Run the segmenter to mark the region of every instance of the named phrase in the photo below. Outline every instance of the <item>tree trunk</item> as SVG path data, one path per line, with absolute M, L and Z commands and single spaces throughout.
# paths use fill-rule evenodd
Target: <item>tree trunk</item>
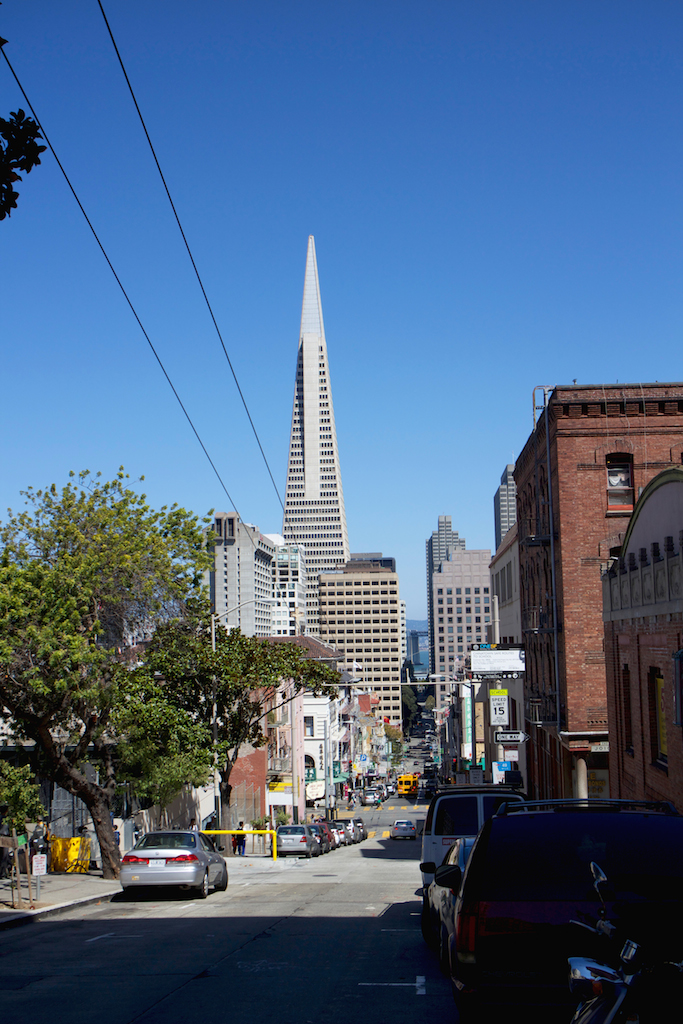
M 104 879 L 118 879 L 120 871 L 120 852 L 115 838 L 110 806 L 110 790 L 91 782 L 62 755 L 59 759 L 53 777 L 60 786 L 83 802 L 91 815 L 101 852 L 103 875 Z

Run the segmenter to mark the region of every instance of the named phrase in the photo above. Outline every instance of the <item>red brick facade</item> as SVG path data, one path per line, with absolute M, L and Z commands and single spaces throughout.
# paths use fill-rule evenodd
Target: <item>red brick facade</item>
M 659 474 L 645 491 L 637 505 L 619 558 L 603 577 L 603 599 L 610 748 L 610 777 L 613 796 L 625 799 L 669 800 L 683 810 L 683 729 L 682 725 L 683 609 L 683 467 L 676 467 Z
M 526 698 L 527 730 L 531 735 L 528 756 L 530 794 L 539 798 L 576 795 L 576 771 L 587 767 L 589 791 L 606 793 L 608 727 L 600 571 L 622 544 L 637 494 L 664 466 L 681 465 L 683 449 L 683 384 L 650 384 L 646 385 L 559 386 L 551 390 L 548 403 L 549 438 L 546 442 L 546 415 L 543 411 L 516 464 L 523 637 L 526 651 Z M 552 490 L 548 492 L 548 447 Z

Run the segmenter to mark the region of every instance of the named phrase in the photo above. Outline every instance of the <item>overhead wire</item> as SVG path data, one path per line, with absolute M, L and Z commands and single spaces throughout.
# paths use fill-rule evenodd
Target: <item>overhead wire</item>
M 168 186 L 125 66 L 101 1 L 97 0 L 101 12 L 114 49 L 149 146 L 179 230 L 216 332 L 257 443 L 280 504 L 284 512 L 284 505 L 264 450 L 234 368 L 192 252 Z
M 5 51 L 3 43 L 0 50 L 15 81 L 34 119 L 38 125 L 43 138 L 58 166 L 81 212 L 125 299 L 163 374 L 222 488 L 238 515 L 237 507 L 229 492 L 194 423 L 171 379 L 132 302 L 74 188 L 44 128 Z

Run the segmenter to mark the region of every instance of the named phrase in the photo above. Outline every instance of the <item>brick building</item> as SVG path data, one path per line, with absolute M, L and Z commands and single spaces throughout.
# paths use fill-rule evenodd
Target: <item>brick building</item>
M 682 669 L 683 665 L 683 467 L 666 469 L 647 485 L 636 506 L 624 540 L 621 557 L 612 561 L 603 578 L 603 599 L 610 750 L 610 777 L 612 796 L 628 799 L 669 799 L 680 809 L 683 805 Z
M 530 794 L 537 798 L 608 793 L 608 730 L 601 583 L 600 574 L 612 556 L 619 553 L 639 491 L 662 469 L 681 464 L 683 448 L 683 384 L 641 384 L 543 388 L 544 405 L 535 404 L 535 426 L 516 464 L 522 629 L 526 655 L 525 711 L 530 739 L 527 754 Z

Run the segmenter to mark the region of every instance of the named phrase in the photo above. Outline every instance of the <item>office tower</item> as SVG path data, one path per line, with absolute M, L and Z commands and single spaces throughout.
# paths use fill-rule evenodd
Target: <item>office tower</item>
M 355 560 L 335 571 L 321 573 L 319 584 L 320 595 L 319 626 L 321 641 L 339 652 L 342 656 L 339 667 L 352 673 L 362 687 L 377 694 L 381 716 L 388 718 L 392 725 L 401 726 L 402 614 L 397 573 L 374 563 Z
M 495 544 L 496 551 L 509 529 L 517 522 L 516 496 L 517 492 L 514 476 L 514 465 L 509 463 L 501 477 L 501 483 L 494 496 Z
M 438 528 L 426 542 L 427 596 L 430 668 L 430 672 L 436 672 L 434 613 L 432 586 L 432 576 L 442 562 L 447 561 L 455 550 L 465 550 L 466 543 L 464 538 L 460 538 L 458 532 L 452 530 L 451 516 L 438 516 Z
M 487 629 L 491 621 L 490 549 L 482 550 L 455 550 L 449 559 L 440 563 L 432 577 L 432 593 L 436 646 L 433 674 L 445 677 L 436 681 L 437 708 L 447 701 L 451 690 L 450 681 L 465 669 L 465 658 L 473 644 L 487 642 Z
M 236 512 L 215 514 L 213 527 L 215 536 L 214 571 L 209 573 L 210 599 L 220 627 L 229 628 L 238 627 L 245 636 L 270 636 L 272 632 L 273 587 L 272 580 L 272 563 L 275 556 L 275 545 L 253 525 L 242 522 Z
M 283 526 L 285 544 L 304 545 L 308 573 L 307 606 L 308 633 L 318 634 L 318 578 L 320 573 L 343 565 L 350 557 L 333 406 L 314 242 L 310 235 L 308 244 L 293 407 Z
M 304 548 L 295 544 L 286 544 L 280 535 L 272 534 L 266 536 L 274 545 L 275 555 L 271 564 L 274 602 L 273 609 L 273 636 L 295 636 L 305 634 L 307 625 L 306 606 L 307 573 Z

